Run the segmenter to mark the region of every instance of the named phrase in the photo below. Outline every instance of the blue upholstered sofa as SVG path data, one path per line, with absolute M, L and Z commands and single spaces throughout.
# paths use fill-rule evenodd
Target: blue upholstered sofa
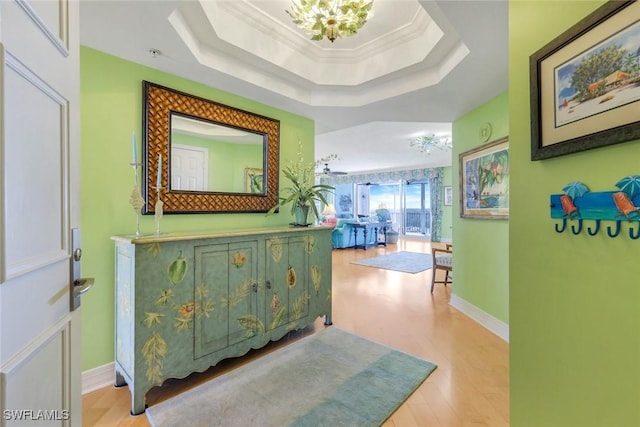
M 333 248 L 347 248 L 355 246 L 353 226 L 351 224 L 355 221 L 352 219 L 338 219 L 335 227 L 332 233 L 332 240 Z
M 355 219 L 338 219 L 335 227 L 332 233 L 332 240 L 333 248 L 347 248 L 354 247 L 356 244 L 354 232 L 354 226 L 353 224 L 357 222 Z M 375 244 L 377 237 L 374 231 L 374 223 L 369 227 L 367 223 L 362 223 L 367 225 L 367 244 Z M 362 245 L 364 241 L 363 231 L 359 229 L 357 245 Z

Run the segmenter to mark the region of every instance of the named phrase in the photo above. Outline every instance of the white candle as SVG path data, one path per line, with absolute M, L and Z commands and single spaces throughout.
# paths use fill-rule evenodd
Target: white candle
M 162 155 L 160 154 L 159 153 L 158 162 L 157 181 L 156 188 L 159 189 L 161 188 L 162 167 Z
M 132 134 L 132 163 L 137 163 L 137 153 L 136 140 L 135 131 L 133 131 Z

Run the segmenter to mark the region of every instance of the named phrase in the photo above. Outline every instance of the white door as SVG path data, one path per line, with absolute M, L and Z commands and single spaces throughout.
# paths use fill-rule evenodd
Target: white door
M 172 144 L 171 153 L 171 190 L 178 190 L 203 191 L 208 191 L 208 150 L 200 147 Z
M 81 426 L 80 310 L 70 310 L 71 287 L 72 229 L 79 227 L 79 136 L 79 59 L 78 2 L 71 0 L 2 0 L 0 4 L 0 121 L 0 364 L 0 426 L 23 425 L 24 421 L 37 420 L 33 425 L 54 426 Z

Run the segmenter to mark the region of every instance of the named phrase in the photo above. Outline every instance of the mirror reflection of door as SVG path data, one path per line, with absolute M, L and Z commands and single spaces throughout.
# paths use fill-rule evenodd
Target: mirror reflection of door
M 227 193 L 251 193 L 250 189 L 245 189 L 245 171 L 246 167 L 264 170 L 264 154 L 265 140 L 264 135 L 245 130 L 171 113 L 171 148 L 170 191 L 193 191 Z
M 208 150 L 202 147 L 188 146 L 174 144 L 171 148 L 171 190 L 208 191 Z

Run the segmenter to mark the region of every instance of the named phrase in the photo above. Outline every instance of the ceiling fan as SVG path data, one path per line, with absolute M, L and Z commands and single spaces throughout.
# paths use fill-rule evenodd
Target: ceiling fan
M 322 173 L 321 175 L 328 176 L 335 176 L 346 175 L 347 173 L 348 172 L 337 171 L 333 171 L 329 168 L 328 163 L 324 163 L 325 167 L 323 168 Z

